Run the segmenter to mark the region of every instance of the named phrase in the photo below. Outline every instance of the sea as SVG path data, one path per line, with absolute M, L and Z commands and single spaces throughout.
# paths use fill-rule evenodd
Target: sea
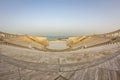
M 44 36 L 48 38 L 46 39 L 53 40 L 57 40 L 60 39 L 58 40 L 62 39 L 66 39 L 70 37 L 71 36 Z

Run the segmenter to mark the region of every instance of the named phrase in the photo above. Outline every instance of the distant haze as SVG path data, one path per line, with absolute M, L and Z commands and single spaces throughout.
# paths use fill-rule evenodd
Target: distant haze
M 27 34 L 41 36 L 58 36 L 83 35 L 87 35 L 97 33 L 101 33 L 110 32 L 115 30 L 120 29 L 120 0 L 0 0 L 0 31 L 19 34 Z

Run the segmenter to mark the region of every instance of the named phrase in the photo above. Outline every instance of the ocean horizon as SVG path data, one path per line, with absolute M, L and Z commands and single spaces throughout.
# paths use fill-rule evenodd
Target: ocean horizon
M 43 36 L 50 40 L 54 40 L 61 39 L 66 39 L 70 37 L 71 36 Z

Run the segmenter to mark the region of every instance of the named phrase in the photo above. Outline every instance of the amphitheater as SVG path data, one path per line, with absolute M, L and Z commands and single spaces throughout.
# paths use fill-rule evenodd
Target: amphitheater
M 12 34 L 4 32 L 0 32 L 0 80 L 120 80 L 120 30 L 119 30 L 107 33 L 90 35 L 84 36 L 78 36 L 70 37 L 67 39 L 49 40 L 45 37 L 41 37 L 26 35 L 22 35 Z

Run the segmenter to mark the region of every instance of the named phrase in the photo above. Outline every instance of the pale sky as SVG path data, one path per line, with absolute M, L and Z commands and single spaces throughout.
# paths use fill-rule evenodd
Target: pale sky
M 52 36 L 56 35 L 60 36 L 75 35 L 87 35 L 97 33 L 104 33 L 120 29 L 120 0 L 0 0 L 0 31 L 9 32 L 9 33 L 26 34 L 44 36 Z

